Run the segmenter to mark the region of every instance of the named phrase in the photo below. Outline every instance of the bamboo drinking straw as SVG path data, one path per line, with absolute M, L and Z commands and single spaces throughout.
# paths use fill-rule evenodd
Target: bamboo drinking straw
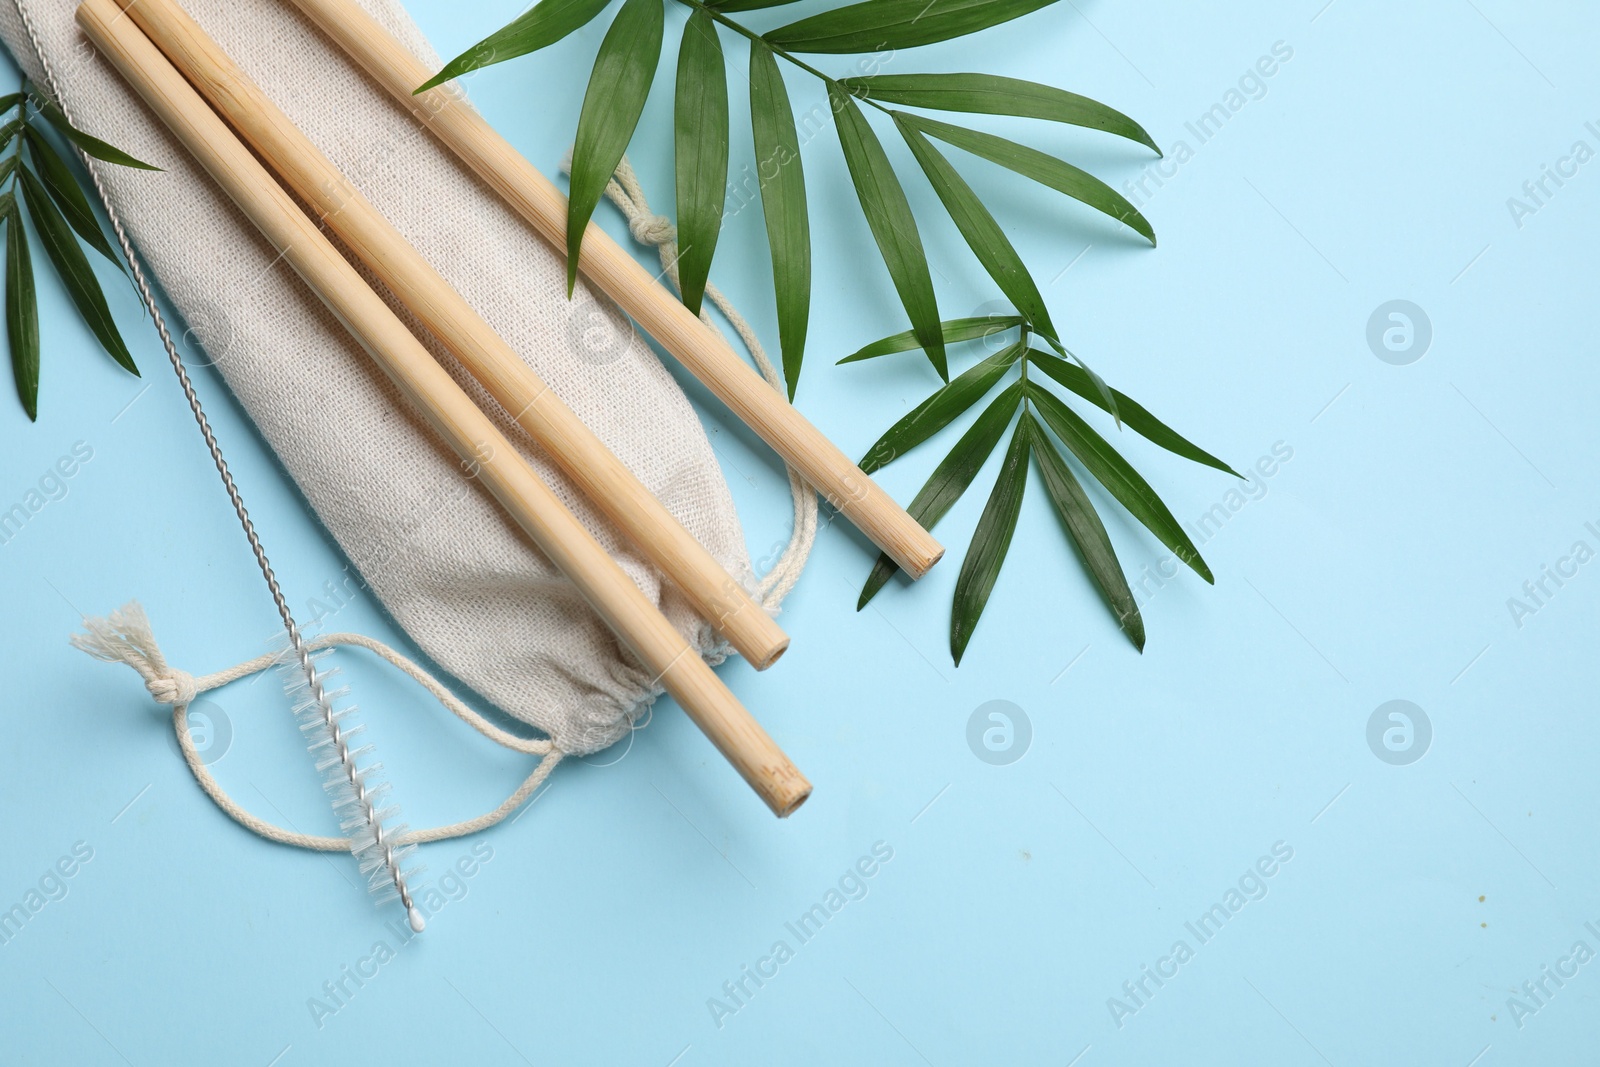
M 919 578 L 944 555 L 942 546 L 846 456 L 778 394 L 714 332 L 692 314 L 598 226 L 591 224 L 585 233 L 579 267 L 585 276 L 614 300 L 825 497 L 910 575 Z M 554 248 L 564 256 L 568 200 L 447 84 L 414 97 L 412 93 L 433 74 L 353 0 L 291 0 L 361 67 L 492 187 Z
M 116 0 L 86 0 L 76 9 L 79 24 L 172 132 L 418 408 L 550 560 L 571 579 L 602 618 L 779 817 L 793 812 L 810 794 L 810 784 L 692 648 L 552 492 L 483 413 L 157 49 L 123 14 Z
M 776 622 L 507 344 L 200 27 L 171 0 L 117 0 L 122 8 L 224 119 L 400 299 L 579 486 L 688 597 L 691 603 L 758 670 L 767 668 L 788 648 L 789 639 Z

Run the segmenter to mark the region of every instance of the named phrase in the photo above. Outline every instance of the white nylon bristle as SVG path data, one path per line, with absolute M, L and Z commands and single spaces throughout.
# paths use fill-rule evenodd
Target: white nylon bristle
M 308 749 L 314 752 L 321 748 L 331 748 L 334 742 L 333 731 L 327 729 L 327 724 L 319 716 L 314 725 L 320 729 L 308 731 L 307 741 Z M 339 733 L 347 745 L 351 739 L 365 732 L 365 724 L 358 724 L 351 726 L 344 726 L 341 719 L 334 719 L 335 723 L 341 725 Z
M 300 727 L 302 731 L 311 734 L 317 733 L 326 734 L 326 724 L 321 718 L 321 716 L 300 719 Z M 335 723 L 341 723 L 355 713 L 356 709 L 354 705 L 341 708 L 336 708 L 331 719 Z
M 421 868 L 406 866 L 417 846 L 395 844 L 407 830 L 398 820 L 400 808 L 388 800 L 391 786 L 381 780 L 382 765 L 372 760 L 373 745 L 352 746 L 350 742 L 364 731 L 364 725 L 354 721 L 355 705 L 336 706 L 349 695 L 348 685 L 333 689 L 328 684 L 339 672 L 337 667 L 319 667 L 331 649 L 309 654 L 310 671 L 291 647 L 280 660 L 279 668 L 302 732 L 342 830 L 350 836 L 352 851 L 377 903 L 398 898 L 406 905 L 411 929 L 421 932 L 425 919 L 411 900 L 406 882 Z

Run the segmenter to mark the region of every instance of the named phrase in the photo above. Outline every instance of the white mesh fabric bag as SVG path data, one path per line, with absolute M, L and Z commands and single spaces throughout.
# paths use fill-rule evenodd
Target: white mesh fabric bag
M 80 34 L 72 18 L 77 0 L 22 0 L 76 124 L 164 170 L 160 173 L 98 167 L 133 241 L 225 380 L 369 588 L 426 654 L 499 708 L 544 731 L 568 754 L 592 753 L 621 738 L 654 694 L 650 677 L 413 411 L 381 372 Z M 563 261 L 283 0 L 183 0 L 183 6 L 403 234 L 407 237 L 738 580 L 754 582 L 742 530 L 704 432 L 682 392 L 620 313 L 581 284 L 568 302 Z M 478 385 L 396 304 L 396 309 L 695 648 L 711 659 L 726 654 L 715 635 L 588 503 Z M 362 5 L 432 69 L 439 60 L 396 0 L 362 0 Z M 0 35 L 31 77 L 45 85 L 38 59 L 12 0 L 0 0 Z

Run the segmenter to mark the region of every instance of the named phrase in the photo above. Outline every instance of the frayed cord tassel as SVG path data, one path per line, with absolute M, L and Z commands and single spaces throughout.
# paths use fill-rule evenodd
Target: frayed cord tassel
M 169 665 L 155 639 L 147 614 L 137 601 L 131 601 L 104 617 L 87 617 L 83 619 L 84 632 L 73 634 L 69 639 L 73 646 L 102 661 L 126 664 L 138 672 L 155 702 L 185 708 L 196 699 L 198 693 L 224 683 L 217 682 L 200 687 L 193 675 Z

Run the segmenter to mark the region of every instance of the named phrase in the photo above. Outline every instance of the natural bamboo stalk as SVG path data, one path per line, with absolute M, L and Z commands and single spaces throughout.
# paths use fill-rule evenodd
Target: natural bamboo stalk
M 706 326 L 598 226 L 591 224 L 585 234 L 579 268 L 585 277 L 614 300 L 826 498 L 911 576 L 919 578 L 944 555 L 942 546 L 816 428 L 781 397 L 711 329 Z M 506 200 L 560 254 L 565 256 L 567 198 L 511 146 L 449 84 L 412 96 L 433 73 L 352 0 L 291 0 L 377 82 Z
M 758 671 L 767 668 L 785 652 L 790 640 L 775 621 L 520 357 L 287 116 L 173 0 L 117 0 L 131 18 L 226 121 L 400 299 L 576 483 Z
M 600 616 L 779 816 L 790 814 L 810 795 L 809 783 L 708 666 L 578 520 L 566 508 L 497 429 L 196 92 L 112 0 L 87 0 L 76 9 L 79 25 L 172 132 L 415 405 L 547 557 L 570 578 Z

